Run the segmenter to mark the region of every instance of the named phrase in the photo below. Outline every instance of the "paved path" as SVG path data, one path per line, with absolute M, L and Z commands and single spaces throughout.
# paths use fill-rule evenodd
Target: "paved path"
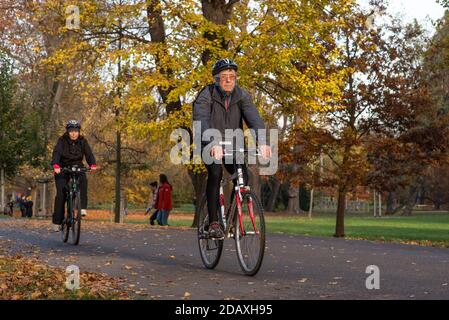
M 214 271 L 207 270 L 203 267 L 199 254 L 194 230 L 165 229 L 147 226 L 101 224 L 87 221 L 83 224 L 82 238 L 79 246 L 61 243 L 60 235 L 48 231 L 49 221 L 33 221 L 6 219 L 0 219 L 0 241 L 12 252 L 35 256 L 53 265 L 65 267 L 71 264 L 77 264 L 81 270 L 98 272 L 125 279 L 127 284 L 136 291 L 146 292 L 147 296 L 141 298 L 168 299 L 182 299 L 187 292 L 190 299 L 399 299 L 449 299 L 449 249 L 435 248 L 376 242 L 271 234 L 267 235 L 266 255 L 261 269 L 256 277 L 248 277 L 243 275 L 238 264 L 233 240 L 227 240 L 221 262 Z M 365 271 L 370 264 L 380 267 L 380 290 L 366 290 L 365 281 L 368 276 Z

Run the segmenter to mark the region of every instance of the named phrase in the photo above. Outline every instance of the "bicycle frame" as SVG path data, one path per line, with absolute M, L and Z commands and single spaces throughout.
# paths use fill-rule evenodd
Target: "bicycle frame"
M 233 194 L 236 204 L 238 215 L 237 215 L 239 227 L 242 235 L 248 234 L 243 225 L 242 200 L 243 202 L 242 191 L 250 190 L 250 187 L 245 185 L 243 175 L 243 169 L 240 164 L 236 164 L 237 179 L 237 183 L 234 187 Z M 224 225 L 225 233 L 225 237 L 230 238 L 232 234 L 230 233 L 233 219 L 234 219 L 233 212 L 229 213 L 225 216 L 225 206 L 223 186 L 228 180 L 222 179 L 220 186 L 219 200 L 220 210 L 222 221 Z M 249 214 L 255 233 L 259 233 L 258 232 L 255 221 L 252 199 L 250 197 L 248 204 L 248 208 Z M 232 208 L 228 208 L 228 212 L 229 210 Z

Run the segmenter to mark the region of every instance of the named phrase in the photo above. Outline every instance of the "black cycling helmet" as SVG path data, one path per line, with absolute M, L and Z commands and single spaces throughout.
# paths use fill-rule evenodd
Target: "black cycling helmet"
M 215 76 L 224 70 L 231 69 L 237 71 L 238 69 L 238 65 L 232 60 L 228 58 L 224 59 L 221 59 L 216 62 L 213 66 L 212 71 L 212 75 Z
M 69 120 L 66 125 L 66 130 L 72 129 L 76 129 L 80 130 L 81 129 L 81 125 L 79 121 L 75 120 Z

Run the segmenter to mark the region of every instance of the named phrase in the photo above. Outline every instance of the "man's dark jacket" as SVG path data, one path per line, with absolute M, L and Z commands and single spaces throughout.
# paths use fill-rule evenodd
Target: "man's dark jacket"
M 193 121 L 201 121 L 201 127 L 202 147 L 211 142 L 203 140 L 203 135 L 204 131 L 210 128 L 219 130 L 224 138 L 225 129 L 243 129 L 243 119 L 249 128 L 255 130 L 258 145 L 262 145 L 267 144 L 266 135 L 259 135 L 257 129 L 265 129 L 265 125 L 256 108 L 248 91 L 236 85 L 229 98 L 218 85 L 214 84 L 206 87 L 200 92 L 193 104 Z M 217 144 L 217 141 L 213 141 L 213 144 Z
M 66 167 L 75 165 L 79 166 L 83 166 L 83 159 L 85 155 L 86 159 L 89 166 L 95 165 L 96 161 L 91 149 L 87 141 L 81 134 L 77 140 L 71 140 L 67 132 L 58 139 L 57 143 L 54 148 L 51 162 L 52 166 L 57 165 L 61 167 Z

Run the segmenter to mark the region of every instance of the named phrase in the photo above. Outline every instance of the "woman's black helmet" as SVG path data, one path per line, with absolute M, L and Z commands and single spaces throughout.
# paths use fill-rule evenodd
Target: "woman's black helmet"
M 76 129 L 80 130 L 81 129 L 81 125 L 79 121 L 75 120 L 69 120 L 66 125 L 66 130 L 72 129 Z
M 212 69 L 212 75 L 215 76 L 224 70 L 231 69 L 236 71 L 238 70 L 238 66 L 237 65 L 233 60 L 227 58 L 225 59 L 221 59 L 217 61 L 214 65 Z

